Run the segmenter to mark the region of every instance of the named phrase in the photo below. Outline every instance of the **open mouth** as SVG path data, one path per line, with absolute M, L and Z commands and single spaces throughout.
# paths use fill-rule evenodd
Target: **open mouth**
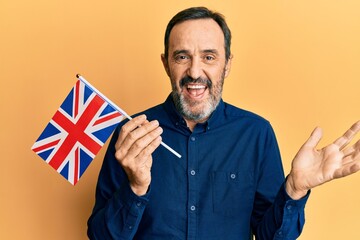
M 193 83 L 194 84 L 188 84 L 185 86 L 187 91 L 192 98 L 196 98 L 197 99 L 201 98 L 204 94 L 207 88 L 207 86 L 205 85 Z

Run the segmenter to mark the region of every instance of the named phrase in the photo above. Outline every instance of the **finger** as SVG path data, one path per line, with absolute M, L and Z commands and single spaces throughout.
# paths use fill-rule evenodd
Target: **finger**
M 130 158 L 134 158 L 136 157 L 150 145 L 151 145 L 152 142 L 158 138 L 159 138 L 163 131 L 164 130 L 160 127 L 156 127 L 156 128 L 146 134 L 134 142 L 131 146 L 128 152 L 128 157 Z M 124 144 L 128 144 L 126 143 L 124 142 Z M 148 154 L 148 155 L 152 153 L 152 152 Z M 151 147 L 150 150 L 152 149 Z
M 132 119 L 122 126 L 121 130 L 120 131 L 119 136 L 115 145 L 115 149 L 119 149 L 119 146 L 121 146 L 124 140 L 130 132 L 131 132 L 140 126 L 140 125 L 145 123 L 149 121 L 146 120 L 146 115 L 141 115 Z
M 344 157 L 348 156 L 354 153 L 355 151 L 360 152 L 360 140 L 357 141 L 357 142 L 350 147 L 347 148 L 343 150 Z
M 159 136 L 151 142 L 142 152 L 141 155 L 144 157 L 148 157 L 158 148 L 161 143 L 162 139 L 161 136 Z
M 126 138 L 124 140 L 122 144 L 122 146 L 132 147 L 134 143 L 136 143 L 135 146 L 152 136 L 155 137 L 156 132 L 152 132 L 158 128 L 161 128 L 159 127 L 159 123 L 157 120 L 153 120 L 153 121 L 145 123 L 140 127 L 139 127 L 128 134 Z M 143 145 L 139 145 L 140 147 Z
M 146 167 L 150 169 L 152 165 L 152 158 L 151 154 L 159 147 L 162 139 L 161 136 L 159 136 L 156 138 L 149 144 L 144 148 L 141 151 L 137 156 L 133 162 L 133 164 L 138 166 L 145 165 Z
M 158 121 L 154 120 L 154 121 L 144 123 L 142 126 L 134 130 L 128 134 L 119 147 L 116 152 L 116 158 L 120 160 L 126 157 L 129 159 L 135 158 L 143 148 L 147 146 L 150 142 L 161 134 L 162 130 L 159 126 Z
M 338 146 L 341 149 L 345 148 L 354 137 L 360 130 L 360 121 L 358 121 L 349 128 L 341 137 L 336 140 L 335 140 L 334 144 Z
M 130 156 L 128 156 L 132 154 L 128 154 L 121 162 L 121 163 L 125 170 L 126 172 L 126 169 L 134 172 L 135 175 L 132 176 L 139 174 L 137 173 L 139 169 L 145 169 L 142 167 L 146 166 L 144 167 L 150 171 L 152 164 L 152 157 L 151 155 L 161 143 L 162 139 L 161 136 L 158 136 L 144 148 L 141 151 L 136 157 Z
M 351 159 L 346 161 L 348 163 L 344 164 L 343 165 L 343 166 L 334 173 L 334 178 L 339 178 L 344 177 L 359 171 L 360 170 L 360 166 L 359 153 L 356 153 L 355 160 L 351 156 Z
M 311 134 L 308 140 L 305 142 L 304 146 L 313 148 L 317 148 L 316 147 L 320 141 L 322 137 L 323 133 L 322 134 L 322 129 L 318 127 L 316 127 Z

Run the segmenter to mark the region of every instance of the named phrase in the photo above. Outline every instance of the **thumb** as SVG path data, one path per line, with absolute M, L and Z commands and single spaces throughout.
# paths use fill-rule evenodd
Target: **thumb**
M 317 146 L 321 139 L 323 135 L 322 129 L 320 127 L 316 127 L 311 134 L 309 138 L 305 143 L 304 146 L 311 147 L 311 148 L 315 148 Z

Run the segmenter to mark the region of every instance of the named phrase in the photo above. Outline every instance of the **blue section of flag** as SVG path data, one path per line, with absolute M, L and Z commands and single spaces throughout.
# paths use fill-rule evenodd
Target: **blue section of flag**
M 74 93 L 75 89 L 73 88 L 70 93 L 69 93 L 60 107 L 62 109 L 67 113 L 70 115 L 68 116 L 73 116 L 74 97 Z
M 84 93 L 84 97 L 83 102 L 85 104 L 87 100 L 93 92 L 90 88 L 85 85 Z
M 98 131 L 94 132 L 93 133 L 94 136 L 103 142 L 107 142 L 106 141 L 111 134 L 114 130 L 117 125 L 118 124 L 115 124 L 106 128 L 104 128 Z
M 60 132 L 53 124 L 49 123 L 48 124 L 40 136 L 37 141 L 44 139 L 49 137 L 60 133 Z
M 110 113 L 115 112 L 115 110 L 111 105 L 107 105 L 106 107 L 100 115 L 100 117 Z
M 79 171 L 80 177 L 81 177 L 91 162 L 92 160 L 91 156 L 90 156 L 87 154 L 81 149 L 80 150 L 80 160 L 81 158 L 80 167 L 80 173 Z
M 64 167 L 60 173 L 64 178 L 68 179 L 69 171 L 69 162 L 67 162 L 67 163 Z
M 38 154 L 42 159 L 46 160 L 52 152 L 54 149 L 55 148 L 52 148 L 48 150 L 40 153 Z

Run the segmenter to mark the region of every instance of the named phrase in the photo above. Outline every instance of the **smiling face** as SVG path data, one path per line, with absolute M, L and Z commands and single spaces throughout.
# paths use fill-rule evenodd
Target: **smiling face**
M 199 19 L 195 20 L 188 20 L 174 26 L 170 34 L 168 52 L 168 60 L 162 54 L 162 60 L 166 71 L 171 80 L 172 88 L 172 95 L 177 109 L 187 121 L 192 123 L 203 122 L 207 120 L 218 104 L 221 98 L 224 79 L 229 73 L 231 63 L 231 59 L 226 59 L 225 54 L 224 35 L 218 24 L 213 19 Z

